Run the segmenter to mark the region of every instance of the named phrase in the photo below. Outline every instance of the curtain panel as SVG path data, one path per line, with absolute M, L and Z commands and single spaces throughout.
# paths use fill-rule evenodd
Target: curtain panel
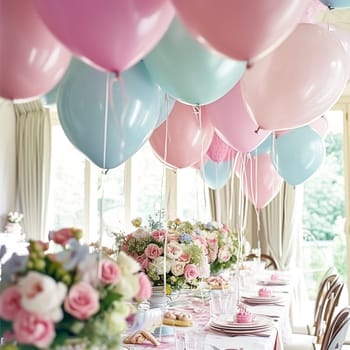
M 44 109 L 40 101 L 34 101 L 26 103 L 14 105 L 16 120 L 17 165 L 18 196 L 21 209 L 24 215 L 23 226 L 27 239 L 47 239 L 46 217 L 47 213 L 49 185 L 50 181 L 51 135 L 51 124 L 48 110 Z

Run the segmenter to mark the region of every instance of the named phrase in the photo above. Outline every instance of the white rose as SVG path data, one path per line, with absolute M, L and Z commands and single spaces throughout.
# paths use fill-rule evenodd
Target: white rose
M 117 285 L 116 284 L 115 290 L 122 295 L 128 300 L 130 300 L 137 294 L 139 289 L 139 285 L 138 276 L 136 275 L 125 275 L 120 281 Z
M 134 274 L 140 270 L 140 266 L 136 260 L 129 256 L 125 253 L 121 251 L 118 255 L 117 262 L 123 276 L 130 274 Z
M 149 232 L 148 231 L 143 229 L 144 228 L 139 228 L 133 232 L 132 235 L 133 237 L 138 238 L 146 238 L 150 236 Z
M 31 270 L 27 275 L 19 280 L 18 287 L 21 294 L 21 306 L 26 310 L 46 317 L 55 322 L 61 321 L 63 317 L 62 306 L 63 301 L 67 293 L 67 286 L 61 282 L 57 282 L 49 276 Z
M 223 246 L 225 247 L 220 248 L 218 254 L 218 261 L 221 262 L 227 262 L 231 257 L 231 252 L 228 246 Z
M 151 263 L 154 269 L 158 275 L 163 275 L 164 273 L 164 257 L 162 256 L 159 257 L 153 260 L 153 262 Z M 167 259 L 166 258 L 165 265 L 166 263 L 165 269 L 166 267 L 166 273 L 169 273 L 171 268 L 171 264 L 169 260 Z
M 116 311 L 111 311 L 113 312 L 110 312 L 105 315 L 105 319 L 106 323 L 105 323 L 110 331 L 117 334 L 120 334 L 126 330 L 127 326 L 126 319 L 125 321 L 125 316 Z
M 184 274 L 184 269 L 186 264 L 185 262 L 177 261 L 173 261 L 171 265 L 171 271 L 174 276 L 180 276 Z
M 174 260 L 179 258 L 183 252 L 181 245 L 177 242 L 171 241 L 173 242 L 168 243 L 167 248 L 167 257 Z

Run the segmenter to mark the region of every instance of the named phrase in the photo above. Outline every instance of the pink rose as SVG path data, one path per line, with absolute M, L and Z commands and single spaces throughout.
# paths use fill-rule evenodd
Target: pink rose
M 54 323 L 50 320 L 44 317 L 21 310 L 18 314 L 14 322 L 13 326 L 16 339 L 19 343 L 32 345 L 41 348 L 48 348 L 54 339 L 55 335 Z
M 135 297 L 138 300 L 145 300 L 150 298 L 152 294 L 152 286 L 150 281 L 146 274 L 142 273 L 139 273 L 138 276 L 139 289 Z
M 199 273 L 196 266 L 193 264 L 187 264 L 184 270 L 184 277 L 186 281 L 190 281 L 196 279 L 199 275 Z
M 179 258 L 179 261 L 186 263 L 188 263 L 190 261 L 190 257 L 189 253 L 183 252 Z
M 7 288 L 0 294 L 0 317 L 8 321 L 13 321 L 15 318 L 17 313 L 22 309 L 20 304 L 21 296 L 20 292 L 16 286 L 12 286 Z
M 74 234 L 71 228 L 65 228 L 55 231 L 50 231 L 49 235 L 49 239 L 53 240 L 55 243 L 63 245 L 67 244 L 70 239 L 74 237 Z
M 163 242 L 165 237 L 165 231 L 161 230 L 156 230 L 152 232 L 151 235 L 154 239 L 160 242 Z
M 95 314 L 99 309 L 99 296 L 97 291 L 89 284 L 85 282 L 79 282 L 71 287 L 66 298 L 64 302 L 64 307 L 67 313 L 68 313 L 80 320 L 84 320 L 88 319 L 91 315 Z
M 154 259 L 158 257 L 162 254 L 162 248 L 158 247 L 159 246 L 153 243 L 150 243 L 146 248 L 144 252 L 145 255 L 150 259 Z
M 100 268 L 100 277 L 103 283 L 109 284 L 116 283 L 120 280 L 121 273 L 118 265 L 113 261 L 109 259 L 104 259 L 101 261 Z
M 143 255 L 137 256 L 135 258 L 136 260 L 140 265 L 143 270 L 147 270 L 147 269 L 149 265 L 149 261 L 146 255 L 145 254 L 141 254 Z
M 171 259 L 177 259 L 182 255 L 183 251 L 181 245 L 177 242 L 171 241 L 167 246 L 167 257 Z
M 221 248 L 220 247 L 218 254 L 218 260 L 220 263 L 229 261 L 229 260 L 231 257 L 231 252 L 229 248 L 230 247 L 225 246 Z

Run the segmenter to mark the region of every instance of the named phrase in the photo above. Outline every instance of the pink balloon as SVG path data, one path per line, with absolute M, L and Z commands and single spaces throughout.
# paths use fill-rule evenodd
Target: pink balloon
M 236 172 L 240 178 L 246 191 L 245 193 L 253 205 L 258 209 L 263 208 L 270 203 L 273 198 L 277 195 L 280 190 L 283 181 L 275 169 L 273 165 L 269 154 L 265 153 L 255 157 L 249 157 L 245 158 L 244 155 L 239 155 L 236 168 Z
M 350 67 L 350 32 L 340 27 L 335 25 L 327 24 L 328 25 L 323 25 L 324 28 L 328 29 L 331 34 L 335 36 L 341 43 L 345 52 L 348 67 Z M 350 75 L 350 70 L 349 68 L 348 74 Z M 349 75 L 348 78 L 349 80 Z
M 228 152 L 230 152 L 231 147 L 224 142 L 215 132 L 214 135 L 208 150 L 207 153 L 208 157 L 213 161 L 217 163 L 222 162 L 227 156 Z
M 319 22 L 319 18 L 322 12 L 328 11 L 328 10 L 327 6 L 326 6 L 318 0 L 309 0 L 309 2 L 305 10 L 300 22 L 305 23 L 314 23 Z
M 39 96 L 44 94 L 51 90 L 60 80 L 67 69 L 71 58 L 70 52 L 65 49 L 48 30 L 37 13 L 33 4 L 32 0 L 0 0 L 0 60 L 1 64 L 0 83 L 0 96 L 9 99 L 26 99 Z
M 269 135 L 269 131 L 261 130 L 257 131 L 258 126 L 251 118 L 242 98 L 241 88 L 239 83 L 225 95 L 218 100 L 208 105 L 202 106 L 202 114 L 207 115 L 222 140 L 237 150 L 243 152 L 249 152 L 256 148 Z
M 178 168 L 183 168 L 191 166 L 201 161 L 201 156 L 207 152 L 214 134 L 214 129 L 204 114 L 200 117 L 193 111 L 195 107 L 176 102 L 167 120 L 160 125 L 152 134 L 149 141 L 157 156 L 167 165 Z
M 321 116 L 321 117 L 317 119 L 308 125 L 312 128 L 312 129 L 316 131 L 321 137 L 325 137 L 327 133 L 329 125 L 328 122 L 327 118 L 325 116 Z
M 178 14 L 195 36 L 199 40 L 214 48 L 218 51 L 232 58 L 245 61 L 251 61 L 261 57 L 272 51 L 275 48 L 291 33 L 301 18 L 308 2 L 304 0 L 283 1 L 269 0 L 260 1 L 252 0 L 245 0 L 240 2 L 229 0 L 198 0 L 172 0 Z
M 327 30 L 315 24 L 301 23 L 295 30 L 278 48 L 255 64 L 252 68 L 248 69 L 241 80 L 243 98 L 256 122 L 262 129 L 273 130 L 289 129 L 304 125 L 321 116 L 334 105 L 344 90 L 348 75 L 348 67 L 345 52 L 340 42 Z
M 99 0 L 36 0 L 36 5 L 39 13 L 49 28 L 73 53 L 106 70 L 120 73 L 135 64 L 155 46 L 167 29 L 175 12 L 169 0 L 117 0 L 103 0 L 103 3 Z

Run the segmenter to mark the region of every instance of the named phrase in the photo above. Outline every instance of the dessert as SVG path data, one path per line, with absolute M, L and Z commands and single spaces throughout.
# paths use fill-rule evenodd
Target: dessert
M 264 287 L 262 288 L 260 288 L 258 292 L 258 295 L 261 297 L 270 297 L 272 296 L 272 292 L 271 289 Z
M 211 290 L 220 290 L 225 289 L 229 287 L 229 283 L 226 279 L 221 276 L 212 276 L 207 278 L 206 282 Z
M 125 345 L 126 344 L 143 344 L 145 340 L 147 340 L 154 345 L 157 346 L 160 344 L 158 340 L 149 332 L 144 330 L 142 330 L 130 336 L 125 337 L 123 341 Z
M 240 307 L 240 308 L 236 315 L 236 322 L 239 323 L 250 323 L 253 321 L 253 317 L 252 313 L 248 311 L 245 307 Z
M 270 278 L 272 279 L 270 280 L 278 280 L 279 279 L 279 275 L 277 273 L 273 273 Z
M 164 315 L 163 324 L 167 325 L 176 326 L 182 326 L 186 327 L 191 326 L 193 325 L 192 316 L 191 314 L 185 312 L 175 311 L 166 311 Z

